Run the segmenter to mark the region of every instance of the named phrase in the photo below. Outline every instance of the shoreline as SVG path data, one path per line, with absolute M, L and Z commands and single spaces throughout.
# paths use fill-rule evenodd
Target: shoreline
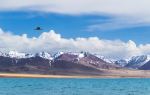
M 19 74 L 15 73 L 17 74 L 13 73 L 0 73 L 0 78 L 150 78 L 150 76 L 136 76 L 132 75 L 131 77 L 131 75 L 127 76 L 129 75 L 124 76 L 118 75 L 48 75 L 34 74 L 21 74 L 17 73 Z

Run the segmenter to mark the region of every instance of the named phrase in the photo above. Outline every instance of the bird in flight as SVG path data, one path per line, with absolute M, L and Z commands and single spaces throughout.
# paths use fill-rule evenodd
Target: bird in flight
M 40 27 L 37 27 L 33 30 L 44 30 Z

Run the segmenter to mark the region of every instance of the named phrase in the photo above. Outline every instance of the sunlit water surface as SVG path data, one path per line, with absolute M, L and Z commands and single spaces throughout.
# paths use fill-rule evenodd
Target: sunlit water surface
M 0 95 L 150 95 L 150 79 L 48 79 L 24 78 L 0 78 Z

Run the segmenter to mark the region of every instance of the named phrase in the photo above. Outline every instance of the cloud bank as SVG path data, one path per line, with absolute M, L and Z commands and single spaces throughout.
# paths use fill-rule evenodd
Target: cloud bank
M 79 0 L 81 1 L 73 0 L 36 0 L 0 0 L 0 10 L 33 10 L 49 12 L 61 13 L 68 14 L 73 14 L 96 13 L 112 14 L 117 15 L 122 15 L 126 16 L 129 15 L 138 16 L 142 16 L 146 17 L 146 15 L 149 19 L 150 11 L 149 13 L 150 5 L 149 7 L 150 1 L 148 0 L 126 0 L 122 1 L 118 0 Z
M 110 29 L 115 29 L 135 27 L 148 25 L 149 27 L 150 23 L 150 14 L 149 10 L 150 8 L 149 3 L 150 5 L 150 0 L 78 0 L 54 0 L 0 0 L 0 11 L 35 11 L 49 13 L 55 13 L 71 15 L 85 15 L 89 14 L 100 15 L 104 15 L 112 17 L 112 19 L 104 24 L 96 23 L 93 25 L 88 25 L 90 26 L 86 29 L 90 31 L 93 30 L 105 30 L 109 28 Z
M 142 44 L 137 46 L 136 43 L 131 40 L 127 41 L 129 42 L 125 42 L 118 40 L 108 40 L 100 39 L 97 37 L 82 38 L 78 38 L 72 39 L 62 38 L 61 35 L 56 33 L 52 30 L 48 32 L 44 32 L 38 37 L 33 37 L 31 38 L 27 37 L 27 34 L 20 35 L 16 35 L 6 32 L 4 32 L 1 28 L 0 30 L 0 51 L 6 52 L 11 50 L 15 50 L 21 52 L 28 52 L 32 53 L 44 51 L 51 52 L 67 51 L 72 52 L 70 51 L 76 52 L 85 51 L 89 52 L 103 55 L 110 58 L 116 58 L 114 59 L 123 58 L 127 58 L 135 55 L 150 54 L 150 44 L 142 45 Z

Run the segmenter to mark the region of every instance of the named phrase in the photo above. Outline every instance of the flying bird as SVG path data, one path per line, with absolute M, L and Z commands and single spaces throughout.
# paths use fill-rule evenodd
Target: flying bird
M 37 27 L 33 30 L 44 30 L 40 27 Z

